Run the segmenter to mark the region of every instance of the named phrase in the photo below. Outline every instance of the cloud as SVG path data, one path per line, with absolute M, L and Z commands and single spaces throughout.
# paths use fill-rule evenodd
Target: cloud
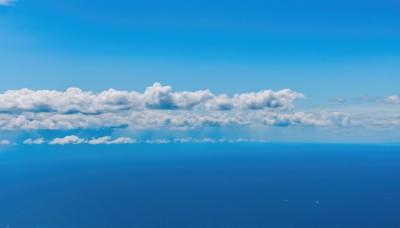
M 128 144 L 134 144 L 138 143 L 147 144 L 159 144 L 182 143 L 232 143 L 255 142 L 267 142 L 264 140 L 255 139 L 237 138 L 230 139 L 220 138 L 194 138 L 190 137 L 182 138 L 176 138 L 172 140 L 171 139 L 159 138 L 144 140 L 139 140 L 133 139 L 129 137 L 121 137 L 114 139 L 110 136 L 106 136 L 97 138 L 93 138 L 89 140 L 73 135 L 69 135 L 62 138 L 55 138 L 49 141 L 42 138 L 32 139 L 26 139 L 22 144 L 31 145 L 40 145 L 44 144 L 55 145 L 64 145 L 71 144 L 76 145 L 80 144 L 99 145 L 105 145 Z M 11 143 L 7 140 L 0 141 L 0 145 L 8 145 Z
M 335 103 L 337 103 L 341 104 L 342 103 L 346 103 L 348 100 L 344 98 L 338 97 L 328 100 Z
M 191 110 L 197 107 L 208 110 L 218 110 L 222 111 L 235 109 L 242 110 L 281 109 L 289 109 L 293 108 L 293 101 L 297 99 L 302 99 L 306 96 L 288 89 L 277 91 L 265 90 L 255 93 L 250 93 L 236 94 L 230 97 L 225 94 L 215 95 L 207 90 L 203 90 L 191 92 L 187 91 L 173 92 L 171 86 L 163 86 L 156 82 L 154 85 L 147 88 L 144 93 L 121 91 L 111 89 L 97 94 L 90 91 L 83 91 L 78 88 L 70 88 L 63 92 L 52 90 L 39 90 L 35 91 L 27 89 L 15 90 L 10 90 L 0 95 L 0 112 L 13 114 L 25 112 L 43 113 L 50 112 L 61 114 L 72 114 L 76 113 L 91 114 L 112 113 L 129 110 L 131 111 L 146 110 Z
M 138 142 L 134 139 L 127 137 L 121 137 L 119 138 L 118 138 L 114 140 L 111 141 L 110 144 L 130 144 Z
M 351 124 L 351 120 L 350 115 L 345 113 L 339 112 L 322 112 L 318 114 L 309 114 L 302 112 L 298 112 L 291 114 L 283 114 L 271 113 L 267 115 L 264 119 L 264 124 L 272 126 L 282 126 L 280 127 L 287 126 L 348 126 Z
M 121 137 L 116 139 L 112 139 L 110 136 L 106 136 L 97 138 L 92 138 L 91 140 L 87 140 L 74 135 L 70 135 L 62 138 L 55 138 L 49 141 L 46 140 L 42 138 L 34 139 L 26 139 L 23 143 L 23 144 L 32 145 L 39 145 L 43 144 L 56 145 L 77 144 L 90 144 L 94 145 L 101 144 L 128 144 L 137 143 L 138 141 L 129 137 Z
M 266 90 L 255 92 L 230 95 L 222 94 L 216 95 L 207 90 L 173 92 L 171 86 L 163 86 L 159 83 L 155 83 L 142 93 L 136 92 L 120 91 L 112 89 L 98 93 L 94 93 L 90 91 L 83 91 L 78 88 L 70 88 L 63 92 L 52 90 L 31 90 L 27 89 L 15 90 L 10 90 L 0 94 L 0 130 L 62 130 L 116 128 L 145 129 L 190 129 L 206 127 L 216 127 L 238 125 L 250 125 L 255 119 L 251 117 L 256 111 L 275 112 L 283 112 L 292 110 L 294 100 L 306 98 L 304 95 L 288 89 L 278 91 Z
M 86 140 L 84 139 L 82 139 L 74 135 L 69 135 L 71 136 L 66 136 L 63 138 L 56 138 L 50 141 L 48 144 L 53 145 L 57 145 L 74 144 L 81 144 L 86 142 Z
M 0 140 L 0 145 L 10 145 L 10 141 L 8 140 Z
M 145 143 L 150 144 L 167 144 L 172 142 L 172 141 L 165 139 L 154 139 L 150 140 L 146 140 Z
M 106 136 L 98 138 L 93 138 L 86 143 L 91 144 L 125 144 L 129 144 L 136 143 L 137 141 L 131 138 L 127 137 L 121 137 L 114 140 L 113 139 L 112 141 L 110 136 Z
M 72 114 L 36 113 L 23 113 L 16 115 L 4 114 L 0 114 L 0 130 L 62 130 L 85 129 L 119 128 L 142 129 L 158 129 L 162 128 L 167 129 L 190 129 L 199 128 L 207 126 L 220 126 L 243 125 L 249 124 L 247 117 L 234 114 L 218 113 L 206 114 L 178 111 L 171 112 L 167 111 L 140 111 L 136 112 L 128 111 L 123 112 L 99 114 L 99 115 Z
M 252 126 L 265 124 L 269 126 L 311 125 L 318 126 L 339 125 L 346 126 L 351 124 L 351 116 L 347 114 L 338 112 L 322 112 L 317 114 L 300 112 L 271 112 L 267 111 L 233 112 L 228 113 L 219 111 L 210 113 L 202 113 L 182 111 L 158 111 L 151 110 L 138 112 L 127 111 L 116 113 L 108 113 L 96 115 L 74 114 L 34 113 L 22 113 L 18 115 L 0 114 L 0 130 L 54 130 L 95 129 L 106 129 L 121 128 L 133 130 L 138 130 L 150 129 L 154 130 L 161 129 L 179 130 L 198 129 L 206 127 Z
M 88 140 L 88 144 L 95 144 L 93 145 L 100 144 L 107 144 L 111 139 L 111 137 L 109 136 L 103 136 L 105 137 L 95 138 L 94 138 L 89 141 Z
M 377 103 L 394 104 L 400 104 L 400 96 L 398 95 L 388 95 L 390 96 L 382 97 L 378 97 L 364 96 L 356 98 L 354 99 L 357 101 L 366 102 Z
M 23 140 L 23 144 L 34 145 L 40 145 L 46 143 L 47 141 L 42 138 L 37 138 L 39 139 L 28 139 L 24 141 Z
M 184 91 L 182 92 L 172 92 L 172 87 L 168 86 L 163 86 L 156 82 L 153 86 L 148 87 L 144 93 L 140 95 L 140 99 L 145 107 L 152 109 L 191 109 L 198 105 L 202 104 L 213 98 L 214 96 L 210 91 L 206 90 L 191 92 Z
M 0 6 L 8 6 L 12 5 L 17 1 L 15 0 L 0 0 Z
M 389 96 L 382 100 L 384 101 L 382 102 L 395 104 L 400 104 L 400 96 L 395 95 L 391 95 Z
M 229 96 L 225 94 L 216 95 L 207 90 L 174 92 L 171 87 L 155 83 L 142 93 L 136 92 L 120 91 L 112 89 L 98 93 L 83 91 L 78 88 L 70 88 L 63 92 L 52 90 L 39 90 L 35 91 L 27 89 L 15 90 L 10 90 L 0 94 L 0 130 L 20 130 L 24 131 L 39 130 L 111 129 L 120 128 L 132 130 L 178 130 L 199 129 L 209 127 L 252 126 L 347 126 L 352 123 L 350 115 L 339 112 L 325 112 L 315 113 L 293 112 L 293 102 L 298 99 L 305 99 L 304 95 L 288 89 L 278 91 L 266 90 L 255 92 L 236 94 Z M 127 138 L 116 139 L 106 138 L 89 139 L 90 144 L 104 144 L 133 143 Z M 71 138 L 53 139 L 49 144 L 84 143 L 78 138 Z M 29 140 L 25 143 L 35 143 Z

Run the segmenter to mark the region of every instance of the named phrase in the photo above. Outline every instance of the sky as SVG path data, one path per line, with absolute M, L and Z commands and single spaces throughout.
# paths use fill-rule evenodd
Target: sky
M 47 0 L 25 1 L 0 0 L 0 143 L 5 145 L 26 144 L 98 143 L 109 144 L 123 143 L 224 142 L 400 142 L 400 1 L 281 1 L 195 0 L 109 1 Z

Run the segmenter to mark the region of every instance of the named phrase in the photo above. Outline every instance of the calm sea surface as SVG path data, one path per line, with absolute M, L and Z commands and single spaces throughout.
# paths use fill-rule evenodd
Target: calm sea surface
M 347 227 L 374 228 L 400 228 L 400 146 L 386 145 L 280 144 L 255 144 L 214 144 L 120 145 L 16 146 L 0 153 L 0 228 L 34 228 L 139 227 L 266 227 L 343 228 Z

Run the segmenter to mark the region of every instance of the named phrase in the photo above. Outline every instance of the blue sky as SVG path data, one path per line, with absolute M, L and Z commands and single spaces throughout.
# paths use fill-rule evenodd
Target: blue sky
M 244 1 L 121 1 L 74 1 L 60 0 L 56 2 L 48 0 L 7 2 L 3 0 L 0 9 L 0 92 L 23 89 L 64 91 L 71 86 L 98 93 L 113 88 L 117 90 L 136 91 L 141 93 L 156 82 L 171 86 L 173 91 L 188 91 L 209 90 L 216 96 L 223 94 L 230 96 L 268 90 L 278 91 L 286 88 L 305 95 L 307 99 L 293 99 L 291 113 L 301 112 L 312 115 L 312 123 L 301 120 L 299 124 L 290 117 L 273 116 L 274 119 L 285 118 L 285 124 L 261 129 L 254 126 L 239 130 L 235 138 L 262 138 L 268 134 L 267 141 L 367 141 L 380 138 L 376 141 L 395 141 L 400 124 L 399 100 L 400 68 L 400 3 L 396 1 Z M 212 133 L 198 125 L 195 129 L 177 131 L 172 134 L 184 137 L 192 131 L 197 132 L 194 137 L 232 137 L 225 131 L 232 132 L 231 126 L 213 128 Z M 322 112 L 339 112 L 352 117 L 350 125 L 328 123 Z M 139 138 L 147 138 L 154 134 L 174 138 L 170 133 L 150 127 Z M 112 133 L 121 136 L 137 136 L 139 130 L 129 128 Z M 25 129 L 6 128 L 5 138 Z M 48 136 L 43 132 L 48 129 L 34 129 L 36 137 Z M 57 128 L 53 134 L 63 136 L 70 134 Z M 203 110 L 196 110 L 196 115 L 204 116 L 211 115 Z M 313 136 L 321 131 L 325 132 L 320 140 Z M 270 119 L 274 110 L 266 110 Z M 85 133 L 85 138 L 91 138 L 93 133 Z M 350 139 L 342 134 L 349 131 Z M 243 112 L 240 102 L 235 104 Z M 178 111 L 194 113 L 189 109 Z M 235 111 L 230 116 L 235 116 L 240 111 Z M 28 135 L 34 134 L 30 128 Z

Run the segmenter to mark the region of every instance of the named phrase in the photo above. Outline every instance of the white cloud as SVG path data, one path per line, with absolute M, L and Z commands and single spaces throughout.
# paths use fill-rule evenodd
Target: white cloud
M 152 144 L 159 144 L 180 143 L 213 143 L 247 143 L 258 143 L 267 142 L 266 140 L 246 138 L 238 138 L 228 139 L 222 138 L 216 139 L 218 138 L 195 138 L 188 137 L 184 138 L 177 138 L 173 140 L 163 139 L 153 139 L 144 141 L 141 143 Z
M 350 115 L 345 113 L 339 112 L 322 112 L 318 114 L 309 114 L 302 112 L 297 112 L 295 113 L 287 114 L 269 113 L 264 119 L 264 124 L 272 126 L 349 126 L 351 123 Z
M 103 136 L 105 137 L 96 138 L 98 139 L 94 138 L 92 139 L 87 142 L 89 144 L 129 144 L 136 143 L 137 141 L 131 138 L 127 137 L 121 137 L 114 140 L 112 140 L 110 136 Z
M 234 114 L 219 113 L 201 114 L 193 112 L 179 111 L 139 111 L 135 112 L 127 111 L 116 113 L 108 113 L 96 115 L 86 115 L 81 113 L 73 114 L 35 113 L 23 113 L 16 115 L 4 114 L 0 114 L 0 130 L 61 130 L 84 129 L 117 128 L 144 129 L 158 129 L 162 128 L 171 129 L 189 129 L 198 128 L 206 126 L 220 126 L 243 125 L 249 124 L 247 117 Z
M 17 1 L 15 0 L 0 0 L 0 6 L 8 6 L 12 5 Z
M 112 139 L 110 136 L 106 136 L 98 138 L 92 138 L 91 140 L 87 140 L 82 138 L 80 138 L 74 135 L 69 135 L 71 136 L 66 136 L 62 138 L 55 138 L 49 141 L 46 141 L 46 140 L 42 138 L 34 139 L 26 139 L 23 143 L 23 144 L 34 145 L 39 145 L 47 143 L 47 144 L 54 145 L 76 144 L 90 144 L 94 145 L 99 144 L 127 144 L 138 143 L 138 141 L 129 137 L 121 137 L 116 139 Z
M 50 141 L 49 144 L 52 145 L 57 145 L 74 144 L 81 144 L 86 142 L 86 140 L 84 139 L 82 139 L 74 135 L 69 135 L 71 136 L 66 136 L 63 138 L 56 138 Z
M 167 144 L 172 142 L 172 141 L 165 139 L 154 139 L 150 140 L 146 140 L 145 143 L 150 144 Z
M 92 144 L 96 145 L 97 144 L 107 144 L 111 139 L 111 137 L 109 136 L 103 136 L 105 137 L 95 138 L 94 138 L 88 141 L 88 144 Z
M 0 145 L 10 145 L 10 141 L 8 140 L 0 140 Z
M 114 140 L 111 141 L 110 144 L 130 144 L 138 142 L 134 139 L 127 137 L 121 137 L 119 138 L 118 138 Z
M 153 86 L 148 87 L 144 93 L 140 97 L 145 107 L 152 109 L 191 109 L 196 106 L 204 103 L 209 100 L 213 98 L 214 96 L 210 91 L 206 90 L 191 92 L 184 91 L 182 92 L 172 92 L 172 87 L 168 86 L 163 86 L 156 82 Z
M 395 104 L 400 104 L 400 96 L 398 95 L 388 95 L 390 96 L 382 97 L 378 97 L 364 96 L 356 98 L 357 101 L 365 102 L 378 103 Z
M 126 110 L 190 110 L 196 107 L 211 110 L 229 110 L 233 109 L 244 110 L 248 109 L 252 110 L 265 109 L 292 109 L 294 100 L 305 98 L 305 96 L 288 89 L 277 91 L 265 90 L 255 93 L 236 94 L 231 97 L 224 94 L 216 95 L 207 90 L 203 90 L 191 92 L 187 91 L 173 92 L 171 86 L 163 86 L 157 82 L 154 85 L 147 88 L 144 93 L 121 91 L 112 89 L 96 94 L 90 91 L 83 91 L 78 88 L 70 88 L 63 92 L 52 90 L 41 90 L 35 91 L 27 89 L 15 90 L 10 90 L 0 95 L 0 112 L 13 114 L 17 113 L 28 112 L 42 113 L 51 112 L 61 114 L 81 113 L 88 114 L 113 113 Z
M 400 96 L 395 95 L 391 95 L 382 100 L 385 102 L 386 103 L 400 104 Z
M 42 138 L 34 139 L 28 139 L 22 142 L 23 144 L 32 145 L 51 144 L 49 145 L 83 144 L 97 145 L 134 144 L 138 143 L 149 144 L 158 144 L 181 143 L 231 143 L 254 142 L 267 142 L 264 140 L 255 139 L 237 138 L 232 139 L 218 138 L 193 138 L 189 137 L 183 138 L 177 138 L 173 140 L 162 138 L 158 138 L 139 141 L 135 139 L 128 137 L 121 137 L 114 139 L 110 136 L 106 136 L 97 138 L 93 138 L 89 140 L 83 139 L 85 138 L 80 138 L 74 135 L 70 135 L 62 138 L 55 138 L 49 141 Z M 0 145 L 8 145 L 11 143 L 7 140 L 0 141 Z
M 47 141 L 42 138 L 37 138 L 39 139 L 28 139 L 24 141 L 23 140 L 23 144 L 34 145 L 32 144 L 36 145 L 40 145 L 46 143 Z
M 331 102 L 338 103 L 346 103 L 348 100 L 344 98 L 338 97 L 337 97 L 333 99 L 330 99 Z
M 222 94 L 216 95 L 207 90 L 201 90 L 192 92 L 186 91 L 173 92 L 171 87 L 155 83 L 142 93 L 136 92 L 120 91 L 112 89 L 98 93 L 86 91 L 76 88 L 70 88 L 63 92 L 52 90 L 41 90 L 35 91 L 27 89 L 15 90 L 10 90 L 0 94 L 0 130 L 59 130 L 121 128 L 126 128 L 131 130 L 144 129 L 156 130 L 161 129 L 176 130 L 199 129 L 206 127 L 257 126 L 347 126 L 352 123 L 348 114 L 337 112 L 325 112 L 317 113 L 293 112 L 293 102 L 297 99 L 304 99 L 304 95 L 288 89 L 278 91 L 266 90 L 255 92 L 230 95 Z M 113 140 L 106 137 L 88 140 L 90 144 L 102 144 L 133 143 L 127 138 Z M 78 139 L 74 138 L 52 140 L 49 144 L 62 144 L 66 139 L 68 143 L 84 143 Z M 29 140 L 25 143 L 35 143 Z M 74 139 L 79 141 L 70 141 Z
M 316 114 L 300 112 L 272 112 L 260 110 L 258 111 L 236 112 L 223 112 L 219 111 L 208 113 L 202 113 L 183 111 L 163 111 L 150 110 L 134 112 L 130 111 L 125 111 L 117 113 L 108 113 L 96 115 L 86 115 L 81 113 L 73 114 L 35 113 L 23 113 L 16 115 L 4 114 L 0 114 L 0 130 L 62 130 L 85 129 L 126 128 L 133 130 L 140 129 L 167 129 L 176 130 L 199 129 L 205 127 L 220 127 L 261 125 L 265 124 L 271 126 L 309 125 L 320 126 L 330 126 L 334 125 L 343 126 L 347 126 L 351 124 L 350 115 L 339 112 L 323 112 Z

